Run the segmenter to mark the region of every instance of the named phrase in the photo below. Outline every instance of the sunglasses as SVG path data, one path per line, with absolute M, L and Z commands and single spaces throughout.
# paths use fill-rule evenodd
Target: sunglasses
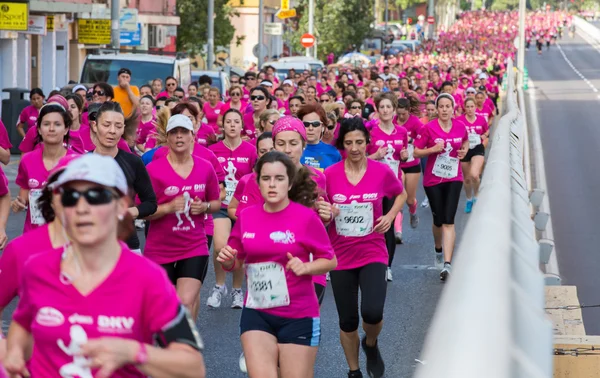
M 61 202 L 64 207 L 75 207 L 81 197 L 85 198 L 88 204 L 94 206 L 108 204 L 114 199 L 118 198 L 117 194 L 110 190 L 105 188 L 91 188 L 82 192 L 72 189 L 61 189 Z
M 323 102 L 329 102 L 330 100 L 330 98 L 321 98 L 320 101 Z
M 305 128 L 308 128 L 312 126 L 314 128 L 320 127 L 322 125 L 321 121 L 303 121 Z
M 237 96 L 241 96 L 241 93 L 234 92 L 229 95 L 232 97 Z
M 251 101 L 257 101 L 255 100 L 261 101 L 266 99 L 266 97 L 262 95 L 256 95 L 258 96 L 251 95 L 253 96 L 250 96 Z
M 254 77 L 248 77 L 247 76 L 246 81 L 255 80 L 257 79 Z
M 334 125 L 328 125 L 327 128 L 329 130 L 333 130 L 337 127 Z
M 233 85 L 239 84 L 239 81 L 231 81 L 230 83 Z
M 182 99 L 185 97 L 183 96 L 177 96 L 177 98 Z
M 100 96 L 104 96 L 105 94 L 105 92 L 103 91 L 94 91 L 93 94 Z
M 361 109 L 361 106 L 351 106 L 351 109 L 355 110 L 360 109 Z
M 165 85 L 170 86 L 176 86 L 176 83 L 168 83 Z

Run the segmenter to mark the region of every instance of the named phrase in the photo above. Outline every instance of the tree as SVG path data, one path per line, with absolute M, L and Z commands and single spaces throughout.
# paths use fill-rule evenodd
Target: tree
M 318 51 L 318 57 L 323 58 L 331 52 L 338 56 L 351 47 L 359 48 L 365 38 L 371 31 L 371 24 L 373 20 L 372 7 L 372 2 L 364 0 L 315 0 L 314 24 Z M 308 31 L 308 4 L 307 0 L 302 0 L 296 8 L 300 16 L 297 30 L 290 32 L 288 36 L 295 51 L 305 51 L 300 42 L 300 37 Z
M 203 47 L 207 42 L 207 20 L 208 0 L 177 0 L 177 10 L 180 17 L 180 23 L 177 34 L 177 50 L 187 52 L 193 56 L 203 52 Z M 229 18 L 240 16 L 227 4 L 227 0 L 214 0 L 215 17 L 214 22 L 214 26 L 215 46 L 229 46 L 234 36 L 235 30 Z M 242 39 L 238 38 L 237 44 L 239 45 Z

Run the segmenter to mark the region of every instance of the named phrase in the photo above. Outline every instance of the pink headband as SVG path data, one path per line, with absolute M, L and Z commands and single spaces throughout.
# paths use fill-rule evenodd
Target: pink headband
M 273 127 L 272 134 L 273 140 L 275 140 L 277 135 L 278 134 L 285 131 L 294 131 L 300 134 L 301 138 L 305 141 L 307 140 L 306 131 L 303 123 L 297 118 L 290 116 L 284 116 L 278 120 Z

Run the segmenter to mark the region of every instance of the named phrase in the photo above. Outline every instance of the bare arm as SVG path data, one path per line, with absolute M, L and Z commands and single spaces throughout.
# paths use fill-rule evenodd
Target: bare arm
M 0 162 L 4 164 L 4 165 L 8 165 L 10 161 L 11 154 L 9 149 L 7 149 L 0 147 Z
M 25 137 L 24 124 L 20 122 L 19 122 L 16 127 L 16 129 L 19 135 L 23 138 Z

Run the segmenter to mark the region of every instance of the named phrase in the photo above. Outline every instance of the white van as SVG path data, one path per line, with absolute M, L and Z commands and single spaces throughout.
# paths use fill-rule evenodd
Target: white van
M 287 57 L 281 58 L 277 61 L 283 63 L 307 63 L 311 66 L 311 71 L 315 72 L 321 69 L 325 66 L 323 62 L 317 59 L 311 57 L 301 56 L 295 56 L 293 57 Z
M 91 85 L 98 82 L 105 82 L 114 86 L 118 85 L 117 74 L 121 68 L 129 68 L 132 72 L 131 84 L 139 87 L 145 84 L 151 84 L 154 79 L 159 78 L 164 81 L 166 77 L 171 76 L 175 77 L 178 81 L 180 86 L 186 90 L 191 81 L 191 71 L 190 60 L 187 58 L 180 58 L 173 56 L 165 56 L 145 54 L 115 53 L 108 53 L 97 55 L 88 55 L 85 60 L 82 69 L 79 83 Z

